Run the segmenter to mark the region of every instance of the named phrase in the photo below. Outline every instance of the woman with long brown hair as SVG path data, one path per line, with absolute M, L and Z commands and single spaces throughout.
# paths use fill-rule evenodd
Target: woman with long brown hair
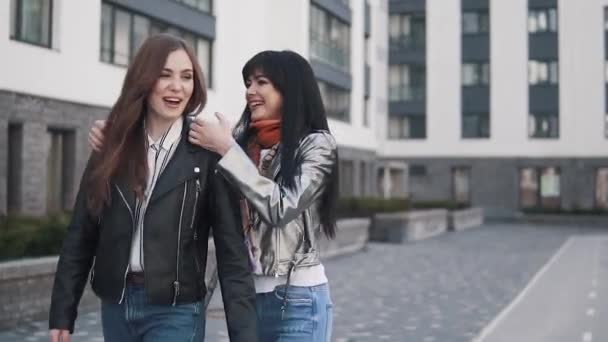
M 50 316 L 51 341 L 67 340 L 74 327 L 78 305 L 89 274 L 93 290 L 101 300 L 102 323 L 105 341 L 202 341 L 204 334 L 204 315 L 201 301 L 205 294 L 204 278 L 209 230 L 212 225 L 216 247 L 219 275 L 231 341 L 254 341 L 256 336 L 255 295 L 236 201 L 222 178 L 213 173 L 218 157 L 213 152 L 191 146 L 187 140 L 188 129 L 184 119 L 186 114 L 200 112 L 206 103 L 206 91 L 201 70 L 190 47 L 182 39 L 166 34 L 149 37 L 139 50 L 127 71 L 120 96 L 110 112 L 103 133 L 107 138 L 103 147 L 91 157 L 83 175 L 72 218 L 59 260 L 53 289 Z

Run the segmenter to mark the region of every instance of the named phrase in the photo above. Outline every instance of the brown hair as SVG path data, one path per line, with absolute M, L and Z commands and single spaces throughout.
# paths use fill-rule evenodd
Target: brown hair
M 139 49 L 132 62 L 128 68 L 120 95 L 111 109 L 103 133 L 105 138 L 102 150 L 93 155 L 90 175 L 87 180 L 88 186 L 88 208 L 95 214 L 99 214 L 105 205 L 110 205 L 110 183 L 112 178 L 118 176 L 125 177 L 129 188 L 135 192 L 138 197 L 142 198 L 146 186 L 148 171 L 145 148 L 145 136 L 143 120 L 147 111 L 147 99 L 154 87 L 163 69 L 169 54 L 178 50 L 184 50 L 188 55 L 192 63 L 193 69 L 194 89 L 183 115 L 200 112 L 206 103 L 207 97 L 203 74 L 191 47 L 182 39 L 166 33 L 150 36 Z

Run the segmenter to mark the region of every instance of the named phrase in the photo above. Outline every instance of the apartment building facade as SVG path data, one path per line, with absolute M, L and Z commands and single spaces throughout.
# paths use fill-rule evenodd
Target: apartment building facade
M 168 32 L 181 36 L 193 46 L 204 71 L 209 89 L 209 99 L 203 115 L 212 116 L 217 110 L 236 122 L 245 105 L 241 68 L 250 57 L 261 50 L 293 50 L 308 58 L 318 78 L 330 120 L 330 126 L 338 141 L 343 178 L 342 191 L 344 196 L 372 195 L 377 191 L 374 179 L 378 141 L 376 137 L 377 115 L 386 115 L 386 69 L 388 58 L 388 43 L 385 38 L 388 14 L 387 1 L 369 2 L 361 0 L 303 0 L 293 1 L 271 0 L 248 1 L 180 0 L 93 0 L 79 1 L 57 0 L 11 0 L 0 2 L 0 53 L 3 57 L 0 89 L 0 214 L 42 215 L 71 208 L 90 151 L 86 143 L 88 131 L 94 120 L 105 118 L 118 95 L 128 63 L 146 36 L 158 32 Z

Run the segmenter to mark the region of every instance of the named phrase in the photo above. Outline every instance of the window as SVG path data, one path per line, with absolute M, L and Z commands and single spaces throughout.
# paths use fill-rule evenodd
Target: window
M 181 3 L 205 13 L 211 13 L 212 5 L 212 4 L 211 0 L 173 0 Z
M 425 99 L 426 83 L 426 67 L 423 65 L 391 65 L 389 69 L 389 101 L 422 101 Z
M 462 138 L 490 138 L 490 122 L 488 113 L 463 113 L 462 122 Z
M 422 139 L 426 137 L 426 117 L 422 115 L 407 115 L 403 116 L 399 115 L 389 115 L 388 126 L 388 139 L 394 140 L 403 139 Z
M 49 132 L 50 142 L 49 151 L 47 159 L 47 210 L 50 214 L 70 209 L 70 202 L 68 197 L 72 190 L 72 182 L 68 181 L 73 178 L 75 163 L 75 132 L 71 131 L 51 129 Z
M 368 195 L 368 185 L 367 187 L 368 179 L 368 171 L 369 169 L 366 162 L 361 162 L 360 164 L 359 181 L 360 187 L 359 191 L 359 195 L 360 197 L 364 197 Z
M 470 12 L 467 11 L 462 13 L 462 33 L 466 35 L 471 34 L 483 34 L 488 33 L 490 29 L 489 16 L 488 11 Z
M 556 84 L 559 82 L 558 67 L 558 61 L 546 61 L 530 60 L 528 64 L 528 76 L 530 85 L 543 85 Z
M 348 197 L 352 197 L 354 194 L 354 180 L 355 182 L 354 173 L 354 165 L 353 161 L 349 160 L 339 160 L 339 168 L 340 196 L 344 198 Z
M 462 82 L 463 86 L 471 86 L 488 85 L 490 82 L 490 70 L 489 63 L 463 63 L 462 70 Z
M 471 171 L 469 167 L 457 167 L 452 169 L 452 193 L 453 199 L 456 203 L 463 204 L 470 204 L 470 177 Z
M 211 75 L 212 65 L 211 56 L 212 44 L 210 40 L 192 33 L 149 18 L 122 10 L 104 2 L 102 6 L 101 31 L 101 39 L 100 60 L 108 63 L 125 66 L 133 59 L 137 51 L 148 36 L 162 32 L 166 32 L 180 37 L 186 41 L 196 53 L 198 61 L 202 69 L 205 76 L 206 85 L 211 88 Z M 183 1 L 188 5 L 189 1 Z
M 53 0 L 11 0 L 10 5 L 12 24 L 11 22 L 10 35 L 11 39 L 45 47 L 50 48 L 52 44 L 52 16 Z
M 596 188 L 595 195 L 595 203 L 597 208 L 601 209 L 608 210 L 608 167 L 603 167 L 605 168 L 600 168 L 596 170 L 596 180 L 595 184 Z
M 11 214 L 20 212 L 22 201 L 21 195 L 22 167 L 23 141 L 23 124 L 9 123 L 8 128 L 8 144 L 7 149 L 8 153 L 7 182 L 7 212 Z
M 349 25 L 343 22 L 326 11 L 312 4 L 310 10 L 310 29 L 311 51 L 311 56 L 321 61 L 336 67 L 341 70 L 348 72 L 350 69 L 350 29 Z
M 557 32 L 558 28 L 558 23 L 557 8 L 536 8 L 529 10 L 528 19 L 528 27 L 529 33 L 553 32 Z
M 389 21 L 389 42 L 391 47 L 411 49 L 423 49 L 426 44 L 426 20 L 424 14 L 413 14 L 395 14 L 390 16 Z
M 350 91 L 336 87 L 324 82 L 320 81 L 318 83 L 325 108 L 327 116 L 331 118 L 347 122 L 350 122 Z
M 529 119 L 529 137 L 534 138 L 559 138 L 559 118 L 557 114 L 530 114 Z
M 527 209 L 533 208 L 556 209 L 560 208 L 561 204 L 560 177 L 560 172 L 558 168 L 554 167 L 528 167 L 520 170 L 520 203 L 522 208 Z
M 422 177 L 427 176 L 427 169 L 425 165 L 417 164 L 411 164 L 409 168 L 409 175 L 413 177 Z

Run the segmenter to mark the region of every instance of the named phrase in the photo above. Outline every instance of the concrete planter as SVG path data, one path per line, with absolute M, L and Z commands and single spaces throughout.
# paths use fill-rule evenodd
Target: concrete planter
M 369 239 L 369 227 L 372 220 L 368 218 L 355 218 L 351 219 L 346 219 L 338 220 L 336 238 L 331 240 L 326 239 L 324 235 L 323 236 L 319 243 L 321 258 L 324 260 L 334 257 L 359 251 L 365 248 Z
M 51 294 L 58 257 L 53 255 L 50 257 L 12 261 L 0 263 L 0 317 L 0 328 L 6 328 L 14 326 L 23 321 L 48 319 L 50 304 Z M 358 251 L 366 247 L 368 236 L 370 219 L 347 219 L 337 221 L 337 237 L 333 240 L 321 239 L 319 249 L 324 260 L 341 255 Z M 218 283 L 217 270 L 217 262 L 213 240 L 210 238 L 206 268 L 205 283 L 208 290 L 204 305 L 207 306 Z M 84 313 L 99 309 L 99 300 L 87 285 L 78 309 L 79 313 Z
M 476 208 L 472 208 L 460 210 L 454 210 L 449 213 L 449 229 L 454 231 L 458 231 L 463 230 L 470 228 L 477 227 L 483 224 L 484 220 L 484 213 L 482 208 Z
M 50 306 L 52 289 L 58 257 L 46 257 L 35 259 L 27 259 L 0 263 L 0 307 L 0 328 L 5 328 L 13 326 L 20 322 L 31 320 L 40 320 L 47 319 Z M 79 307 L 79 312 L 85 312 L 90 311 L 98 307 L 99 301 L 87 285 Z
M 398 243 L 421 240 L 442 234 L 447 230 L 448 224 L 448 211 L 444 209 L 434 209 L 432 210 L 424 210 L 407 212 L 391 213 L 383 213 L 374 215 L 373 223 L 370 232 L 370 241 Z

